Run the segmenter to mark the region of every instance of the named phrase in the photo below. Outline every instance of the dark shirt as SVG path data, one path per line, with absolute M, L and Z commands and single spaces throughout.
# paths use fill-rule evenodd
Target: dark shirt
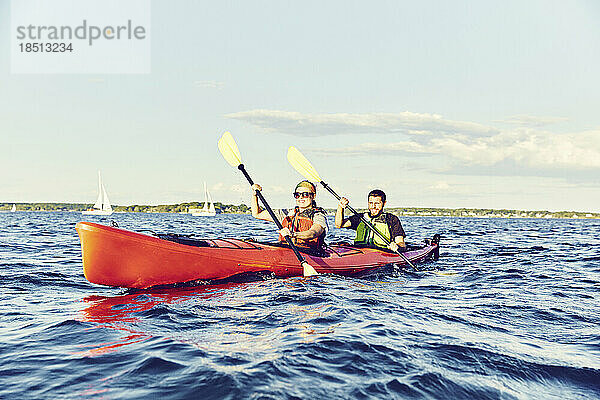
M 398 236 L 406 237 L 404 230 L 398 217 L 392 214 L 384 212 L 379 218 L 384 217 L 389 230 L 391 235 L 391 239 L 394 240 Z M 357 213 L 348 218 L 351 224 L 350 229 L 356 230 L 360 222 L 360 217 Z

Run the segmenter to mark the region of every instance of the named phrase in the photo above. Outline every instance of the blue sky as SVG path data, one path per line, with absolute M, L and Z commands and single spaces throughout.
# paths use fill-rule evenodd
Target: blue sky
M 593 1 L 423 1 L 234 2 L 152 1 L 152 73 L 136 75 L 100 74 L 28 75 L 10 74 L 10 2 L 0 0 L 0 202 L 56 201 L 63 202 L 94 202 L 96 197 L 96 170 L 100 169 L 113 204 L 159 204 L 203 200 L 203 181 L 207 182 L 214 200 L 230 203 L 248 202 L 250 192 L 241 174 L 224 162 L 215 143 L 225 130 L 235 136 L 250 174 L 265 188 L 264 194 L 276 207 L 294 204 L 290 193 L 300 177 L 286 162 L 286 148 L 294 144 L 310 159 L 325 180 L 358 207 L 365 205 L 365 194 L 375 186 L 388 192 L 389 206 L 502 208 L 600 211 L 600 24 L 600 3 Z M 323 206 L 334 206 L 334 199 L 322 190 L 317 199 Z

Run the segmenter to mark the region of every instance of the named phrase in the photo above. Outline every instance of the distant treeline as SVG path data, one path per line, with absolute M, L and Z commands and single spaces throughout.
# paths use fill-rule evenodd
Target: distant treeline
M 12 209 L 13 204 L 16 204 L 17 211 L 82 211 L 93 206 L 93 204 L 61 203 L 0 203 L 0 211 L 8 211 Z
M 0 203 L 0 211 L 10 211 L 13 204 L 16 204 L 17 211 L 83 211 L 92 207 L 93 203 Z M 205 202 L 191 202 L 168 205 L 159 205 L 155 206 L 147 205 L 113 206 L 113 211 L 118 212 L 160 212 L 183 213 L 189 212 L 189 209 L 202 208 Z M 244 204 L 236 205 L 217 203 L 214 203 L 217 212 L 226 213 L 245 213 L 249 212 L 249 208 Z
M 494 209 L 462 208 L 452 209 L 446 208 L 389 208 L 388 211 L 400 216 L 441 216 L 464 217 L 510 218 L 600 218 L 600 213 L 595 213 L 575 211 L 559 211 L 553 212 L 542 210 L 527 211 L 510 209 Z
M 204 207 L 204 202 L 190 202 L 188 203 L 183 203 L 168 205 L 159 205 L 155 206 L 143 205 L 117 206 L 112 208 L 116 211 L 133 212 L 149 212 L 182 213 L 188 213 L 190 209 L 198 209 Z M 217 201 L 214 205 L 217 212 L 224 213 L 245 213 L 249 212 L 249 208 L 245 204 L 235 205 L 218 203 Z
M 535 211 L 528 211 L 504 209 L 480 209 L 460 208 L 456 209 L 444 208 L 409 208 L 386 208 L 386 210 L 400 216 L 437 216 L 505 218 L 600 218 L 600 213 L 596 213 L 572 211 L 563 211 L 553 212 L 541 210 Z M 145 205 L 113 206 L 114 212 L 139 212 L 162 213 L 188 213 L 190 209 L 198 209 L 203 207 L 204 202 L 189 202 L 169 205 Z M 16 203 L 17 211 L 82 211 L 92 207 L 92 203 Z M 235 205 L 218 203 L 214 204 L 218 213 L 250 213 L 250 208 L 244 204 Z M 0 203 L 0 211 L 9 211 L 14 203 Z M 335 210 L 327 210 L 331 213 L 335 213 Z

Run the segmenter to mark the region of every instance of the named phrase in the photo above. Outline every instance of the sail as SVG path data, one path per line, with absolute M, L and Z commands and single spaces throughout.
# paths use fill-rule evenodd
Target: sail
M 107 211 L 112 211 L 112 208 L 107 194 L 105 188 L 103 184 L 102 186 L 102 191 L 103 197 L 102 210 Z
M 204 183 L 205 200 L 202 209 L 190 209 L 190 213 L 194 216 L 215 216 L 216 212 L 215 208 L 207 188 L 206 182 Z
M 204 182 L 204 183 L 205 201 L 203 206 L 202 211 L 207 212 L 209 211 L 208 198 L 208 194 L 206 182 Z
M 209 210 L 208 208 L 209 213 L 214 214 L 216 213 L 215 207 L 209 192 L 208 193 L 208 189 L 207 191 L 207 195 L 209 204 Z
M 92 209 L 89 209 L 82 211 L 82 215 L 101 215 L 105 216 L 107 215 L 111 215 L 113 212 L 106 190 L 102 182 L 101 175 L 100 171 L 98 171 L 98 197 Z
M 12 212 L 16 212 L 16 204 L 13 204 L 12 208 L 11 209 Z
M 103 199 L 103 193 L 102 189 L 103 187 L 101 178 L 100 171 L 98 171 L 99 184 L 98 189 L 98 197 L 93 207 L 95 209 L 102 209 Z

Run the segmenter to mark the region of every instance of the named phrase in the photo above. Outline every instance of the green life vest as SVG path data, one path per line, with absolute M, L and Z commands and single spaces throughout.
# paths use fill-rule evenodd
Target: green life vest
M 356 231 L 356 238 L 354 242 L 356 245 L 373 246 L 383 248 L 387 248 L 387 244 L 365 224 L 361 221 L 358 225 Z M 369 221 L 373 226 L 391 242 L 391 235 L 386 219 L 386 213 L 383 213 L 372 219 L 369 213 L 365 213 L 363 216 L 365 220 Z

